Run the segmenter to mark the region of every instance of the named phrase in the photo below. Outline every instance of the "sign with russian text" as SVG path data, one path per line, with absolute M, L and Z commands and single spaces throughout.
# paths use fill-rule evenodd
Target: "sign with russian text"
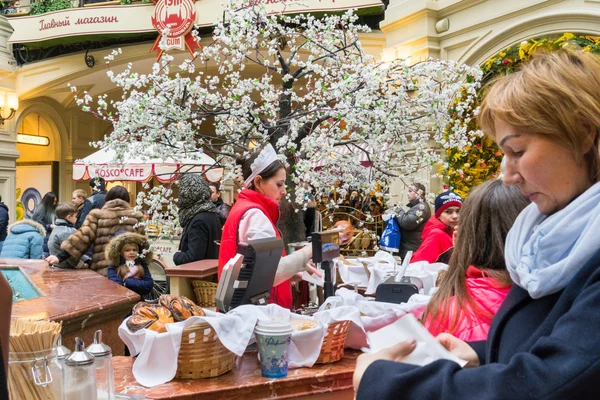
M 152 4 L 105 6 L 76 8 L 57 11 L 38 15 L 7 18 L 14 31 L 8 43 L 22 43 L 39 42 L 66 37 L 89 35 L 154 32 L 165 30 L 157 28 L 168 25 L 174 36 L 167 40 L 167 45 L 173 48 L 184 49 L 188 44 L 183 32 L 192 28 L 192 21 L 198 26 L 212 26 L 223 18 L 223 0 L 204 0 L 193 2 L 195 0 L 156 0 L 156 6 Z M 287 14 L 336 11 L 354 8 L 360 9 L 382 7 L 381 0 L 248 0 L 249 5 L 264 4 L 270 12 L 283 12 Z
M 198 45 L 191 33 L 193 27 L 196 19 L 196 13 L 194 7 L 195 0 L 155 0 L 156 5 L 152 19 L 152 24 L 159 33 L 159 35 L 150 51 L 158 51 L 158 59 L 160 58 L 164 50 L 177 49 L 182 50 L 186 47 L 192 55 L 195 49 Z M 165 39 L 167 48 L 163 49 L 159 47 L 163 34 L 168 27 L 168 32 Z

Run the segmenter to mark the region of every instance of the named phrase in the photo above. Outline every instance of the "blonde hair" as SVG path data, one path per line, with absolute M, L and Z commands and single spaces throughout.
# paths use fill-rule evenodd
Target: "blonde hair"
M 598 131 L 600 127 L 600 57 L 583 51 L 573 51 L 562 49 L 550 53 L 544 52 L 536 53 L 529 62 L 523 64 L 519 71 L 499 78 L 493 84 L 482 102 L 477 119 L 483 131 L 495 140 L 495 121 L 500 120 L 523 132 L 544 135 L 573 151 L 577 162 L 587 161 L 591 178 L 596 182 L 600 177 L 600 147 Z
M 88 195 L 86 191 L 82 189 L 77 189 L 72 193 L 76 196 L 84 199 L 85 200 L 87 199 Z

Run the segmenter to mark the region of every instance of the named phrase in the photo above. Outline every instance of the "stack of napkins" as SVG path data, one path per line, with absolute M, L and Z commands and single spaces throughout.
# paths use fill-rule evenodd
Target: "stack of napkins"
M 387 326 L 374 332 L 367 332 L 369 347 L 362 350 L 365 352 L 376 352 L 393 346 L 401 342 L 413 339 L 417 341 L 415 350 L 403 360 L 403 362 L 416 365 L 423 366 L 440 359 L 445 359 L 453 361 L 457 363 L 462 367 L 467 364 L 467 361 L 461 359 L 451 353 L 442 346 L 412 314 L 407 314 L 394 323 Z

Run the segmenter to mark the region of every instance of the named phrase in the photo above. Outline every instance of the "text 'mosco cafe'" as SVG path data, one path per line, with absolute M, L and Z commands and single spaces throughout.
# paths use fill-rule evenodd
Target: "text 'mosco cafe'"
M 69 201 L 74 188 L 88 188 L 87 182 L 74 180 L 74 162 L 95 152 L 88 143 L 98 140 L 110 131 L 110 125 L 79 108 L 68 84 L 76 86 L 80 95 L 85 91 L 94 97 L 106 93 L 109 99 L 118 99 L 120 95 L 107 76 L 104 59 L 113 49 L 122 48 L 124 53 L 111 64 L 117 70 L 132 62 L 136 71 L 149 71 L 158 54 L 150 51 L 155 45 L 161 25 L 170 18 L 192 18 L 202 37 L 208 37 L 212 26 L 223 17 L 222 0 L 159 0 L 155 2 L 121 5 L 119 1 L 74 0 L 73 8 L 30 16 L 29 0 L 22 0 L 4 10 L 5 16 L 0 16 L 0 195 L 11 211 L 11 222 L 15 219 L 15 208 L 18 201 L 27 211 L 48 191 L 56 191 L 60 201 Z M 274 11 L 285 9 L 287 13 L 310 12 L 336 12 L 351 8 L 363 9 L 361 21 L 372 27 L 372 32 L 362 36 L 364 50 L 383 61 L 410 56 L 412 62 L 429 57 L 454 60 L 470 64 L 480 64 L 503 49 L 531 38 L 570 32 L 600 36 L 600 1 L 596 0 L 356 0 L 251 0 L 263 3 Z M 136 182 L 151 175 L 145 166 L 128 168 L 109 169 L 97 172 L 108 180 L 119 181 L 134 190 Z M 171 54 L 182 61 L 188 53 L 189 29 L 167 39 Z M 402 189 L 391 187 L 400 195 Z

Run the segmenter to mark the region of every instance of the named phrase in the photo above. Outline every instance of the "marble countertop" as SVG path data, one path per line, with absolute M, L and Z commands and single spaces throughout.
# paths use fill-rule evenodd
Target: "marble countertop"
M 88 316 L 93 313 L 98 314 L 119 308 L 130 307 L 140 299 L 139 295 L 111 281 L 105 277 L 91 270 L 83 269 L 79 270 L 50 268 L 44 260 L 1 259 L 0 263 L 8 265 L 18 265 L 43 295 L 38 298 L 17 302 L 12 305 L 12 317 L 28 317 L 38 319 L 65 320 Z
M 133 359 L 129 357 L 114 357 L 113 361 L 116 391 L 126 394 L 144 395 L 149 399 L 203 399 L 218 400 L 238 398 L 245 400 L 272 398 L 290 398 L 341 391 L 347 391 L 352 389 L 352 377 L 355 367 L 356 359 L 361 353 L 357 351 L 346 349 L 345 355 L 340 361 L 330 364 L 318 364 L 310 368 L 301 368 L 289 370 L 287 378 L 271 379 L 262 377 L 256 351 L 249 351 L 236 361 L 236 365 L 232 371 L 215 378 L 191 380 L 176 380 L 151 388 L 146 388 L 138 384 L 132 374 Z

